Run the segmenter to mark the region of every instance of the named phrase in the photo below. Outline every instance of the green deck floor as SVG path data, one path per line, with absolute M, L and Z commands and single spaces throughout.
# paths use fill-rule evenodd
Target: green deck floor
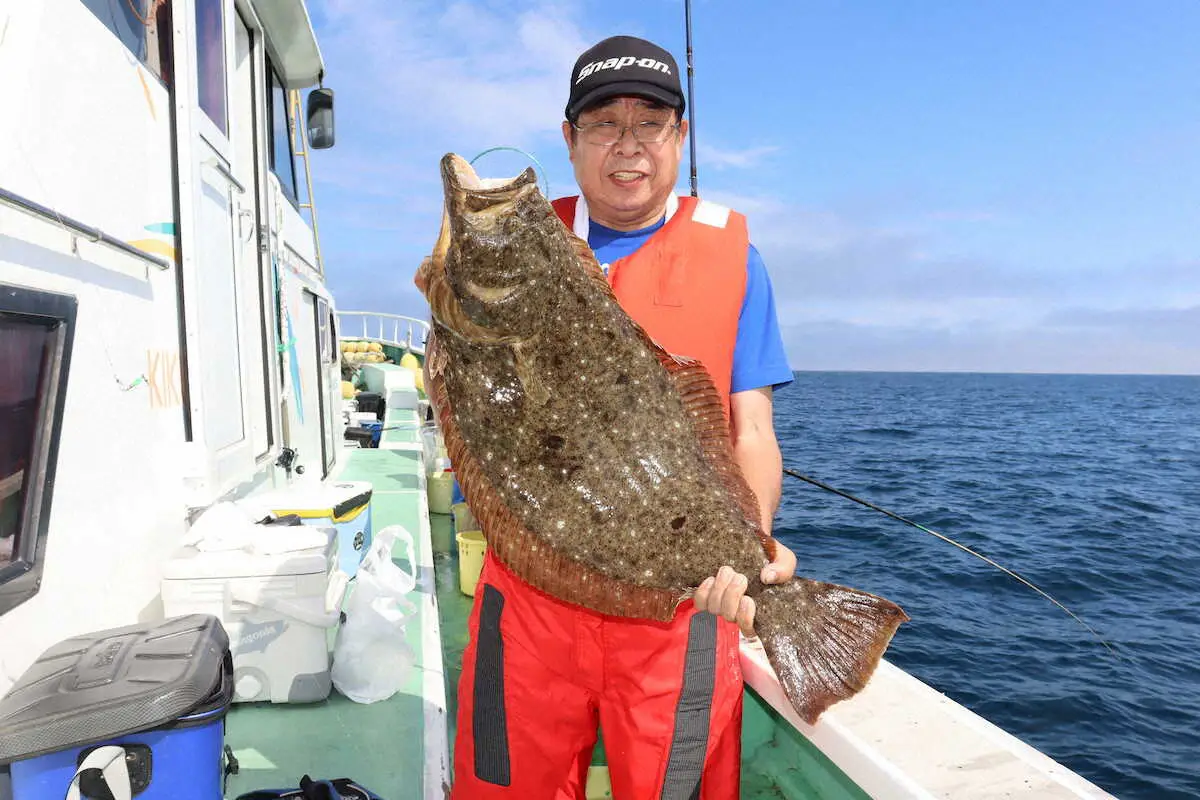
M 474 599 L 459 591 L 459 574 L 457 553 L 435 553 L 437 596 L 441 629 L 449 726 L 449 744 L 452 756 L 454 738 L 456 730 L 457 685 L 462 669 L 462 655 L 467 643 L 467 625 Z M 453 541 L 453 522 L 451 516 L 431 514 L 431 527 L 444 529 L 447 542 Z
M 228 716 L 226 740 L 239 762 L 240 773 L 229 778 L 226 795 L 229 799 L 254 789 L 294 787 L 304 773 L 316 777 L 351 777 L 389 800 L 406 800 L 442 794 L 426 794 L 424 667 L 440 661 L 440 654 L 422 653 L 422 629 L 420 616 L 412 618 L 406 626 L 406 637 L 418 660 L 401 691 L 386 701 L 368 705 L 354 703 L 334 691 L 325 702 L 300 705 L 258 703 L 236 705 Z M 428 525 L 420 474 L 423 468 L 419 450 L 362 449 L 350 451 L 349 460 L 338 479 L 370 481 L 374 488 L 371 505 L 373 531 L 377 532 L 387 525 L 402 524 L 418 539 L 417 563 L 432 563 L 428 545 Z M 407 561 L 408 553 L 396 552 L 397 562 Z M 424 588 L 428 591 L 432 575 L 423 575 Z

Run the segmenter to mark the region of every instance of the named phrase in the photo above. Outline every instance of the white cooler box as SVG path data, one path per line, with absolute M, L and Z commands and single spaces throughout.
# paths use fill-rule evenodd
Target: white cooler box
M 234 702 L 269 701 L 276 703 L 320 702 L 330 694 L 331 686 L 328 630 L 338 626 L 341 603 L 349 576 L 338 570 L 337 539 L 335 529 L 306 527 L 306 532 L 325 535 L 324 547 L 263 555 L 243 550 L 202 552 L 193 547 L 181 548 L 165 566 L 161 587 L 166 616 L 197 613 L 219 616 L 229 636 L 234 668 Z

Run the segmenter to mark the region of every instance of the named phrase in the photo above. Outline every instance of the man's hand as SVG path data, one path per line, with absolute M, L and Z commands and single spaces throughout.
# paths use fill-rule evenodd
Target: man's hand
M 776 548 L 775 559 L 764 567 L 759 577 L 764 584 L 774 584 L 785 583 L 794 578 L 797 562 L 794 552 L 777 540 L 773 540 Z
M 730 566 L 723 566 L 715 576 L 704 580 L 694 593 L 694 603 L 697 609 L 710 612 L 738 624 L 743 634 L 749 638 L 755 637 L 753 626 L 755 612 L 755 603 L 751 598 L 745 597 L 748 581 L 745 575 L 735 572 Z M 776 541 L 776 558 L 764 567 L 759 578 L 765 584 L 779 584 L 791 580 L 795 573 L 796 557 L 790 549 Z

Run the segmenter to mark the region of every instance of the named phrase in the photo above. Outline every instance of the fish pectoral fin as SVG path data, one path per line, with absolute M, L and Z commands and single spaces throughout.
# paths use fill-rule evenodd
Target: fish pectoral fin
M 572 233 L 568 233 L 569 241 L 575 246 L 576 254 L 585 273 L 604 287 L 609 288 L 607 277 L 596 259 L 593 251 L 586 241 L 577 237 Z
M 537 345 L 537 337 L 514 344 L 512 348 L 517 376 L 521 384 L 527 399 L 535 405 L 541 406 L 546 404 L 550 397 L 550 392 L 539 372 L 536 353 Z
M 436 325 L 430 332 L 426 341 L 426 355 L 423 366 L 427 387 L 431 379 L 440 379 L 448 366 L 448 353 L 440 346 Z
M 881 597 L 839 585 L 798 578 L 785 584 L 767 585 L 756 597 L 755 628 L 786 695 L 801 717 L 812 725 L 828 707 L 855 694 L 865 686 L 900 624 L 910 619 L 899 606 Z
M 431 255 L 424 258 L 417 271 L 414 278 L 414 282 L 419 291 L 424 295 L 428 294 L 434 268 Z

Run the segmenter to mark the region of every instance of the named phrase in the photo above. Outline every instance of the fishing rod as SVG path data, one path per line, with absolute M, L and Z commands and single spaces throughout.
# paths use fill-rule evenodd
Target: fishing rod
M 1093 628 L 1080 617 L 1051 595 L 1022 576 L 968 547 L 938 532 L 911 520 L 816 479 L 787 468 L 782 469 L 785 474 L 852 501 L 922 531 L 954 546 L 996 568 L 1041 595 L 1063 611 L 1088 631 L 1114 655 L 1129 660 L 1128 658 L 1118 651 Z
M 693 75 L 694 74 L 692 36 L 691 7 L 691 0 L 685 0 L 686 50 L 687 72 L 687 101 L 689 125 L 690 179 L 691 196 L 698 197 L 698 190 L 696 156 L 693 86 Z

